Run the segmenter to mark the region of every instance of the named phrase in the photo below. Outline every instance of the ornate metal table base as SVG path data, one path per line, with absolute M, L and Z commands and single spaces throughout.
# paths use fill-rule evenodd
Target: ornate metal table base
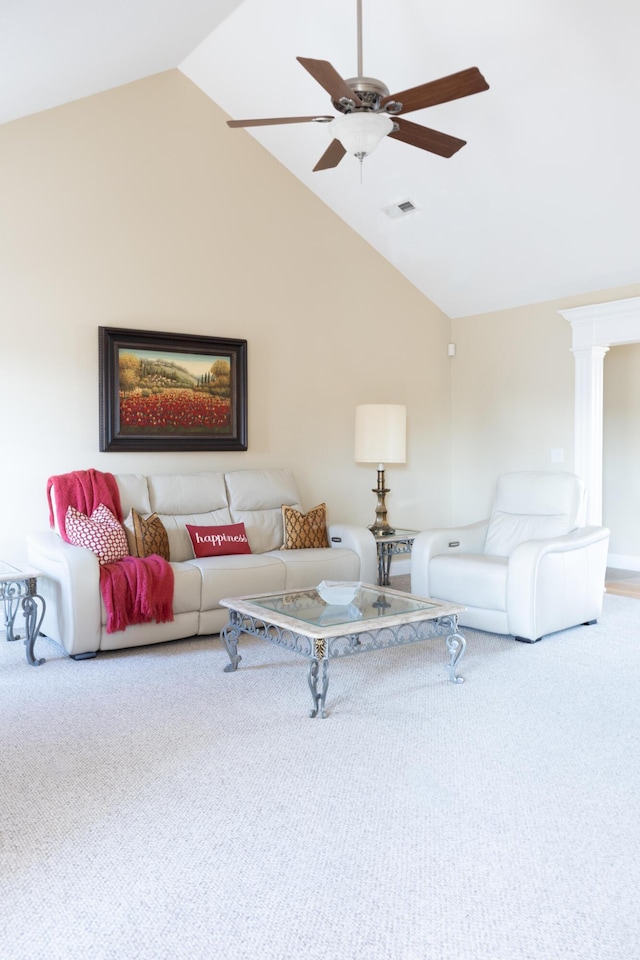
M 414 540 L 417 535 L 417 531 L 407 530 L 396 530 L 393 535 L 379 535 L 375 536 L 377 554 L 378 574 L 378 585 L 389 587 L 392 557 L 411 553 Z
M 329 660 L 325 659 L 321 661 L 315 658 L 310 661 L 308 672 L 308 681 L 312 696 L 313 702 L 313 707 L 309 712 L 309 717 L 314 718 L 319 714 L 322 719 L 326 718 L 325 703 L 326 705 L 326 696 L 329 682 L 328 671 Z M 320 693 L 318 693 L 318 678 L 320 667 L 320 663 L 322 663 L 322 685 Z
M 14 625 L 18 610 L 22 608 L 24 618 L 26 658 L 29 664 L 33 666 L 38 666 L 45 663 L 45 658 L 35 659 L 34 654 L 34 644 L 39 634 L 46 607 L 44 598 L 37 594 L 37 582 L 35 578 L 27 578 L 0 582 L 0 593 L 4 606 L 4 617 L 6 640 L 10 642 L 20 640 L 20 636 L 14 632 Z
M 234 672 L 242 658 L 237 651 L 238 639 L 243 632 L 297 653 L 309 659 L 308 680 L 313 702 L 309 717 L 326 717 L 326 698 L 329 681 L 328 671 L 329 660 L 371 650 L 382 649 L 430 639 L 437 636 L 444 636 L 449 658 L 447 669 L 450 681 L 459 685 L 465 681 L 456 671 L 466 647 L 466 640 L 458 631 L 458 617 L 454 614 L 412 622 L 376 627 L 364 631 L 319 639 L 306 636 L 293 630 L 270 623 L 266 620 L 230 609 L 229 624 L 220 632 L 231 662 L 223 668 L 225 672 Z

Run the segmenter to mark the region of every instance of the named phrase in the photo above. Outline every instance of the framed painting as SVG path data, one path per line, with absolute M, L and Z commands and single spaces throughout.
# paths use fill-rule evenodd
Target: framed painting
M 247 340 L 99 327 L 99 427 L 101 451 L 222 451 L 247 449 Z

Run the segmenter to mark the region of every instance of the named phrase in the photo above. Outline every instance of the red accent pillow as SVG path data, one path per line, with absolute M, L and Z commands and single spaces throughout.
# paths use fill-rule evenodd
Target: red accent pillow
M 71 544 L 90 549 L 98 558 L 100 565 L 116 562 L 129 554 L 128 543 L 124 529 L 112 512 L 101 502 L 89 517 L 69 504 L 65 518 L 65 527 L 68 540 Z
M 244 522 L 230 525 L 203 526 L 185 525 L 192 543 L 195 558 L 237 554 L 250 554 L 251 550 L 247 537 Z

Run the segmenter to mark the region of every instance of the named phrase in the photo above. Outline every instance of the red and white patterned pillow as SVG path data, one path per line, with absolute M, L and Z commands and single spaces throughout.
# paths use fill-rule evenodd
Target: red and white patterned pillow
M 69 543 L 90 549 L 97 557 L 101 565 L 115 562 L 129 555 L 128 541 L 124 529 L 115 516 L 102 502 L 88 517 L 70 505 L 65 516 L 65 528 Z

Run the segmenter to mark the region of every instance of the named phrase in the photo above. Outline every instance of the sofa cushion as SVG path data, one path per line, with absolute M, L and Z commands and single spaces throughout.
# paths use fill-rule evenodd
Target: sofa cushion
M 326 528 L 326 504 L 322 503 L 310 510 L 305 514 L 293 507 L 282 505 L 283 531 L 282 550 L 293 550 L 329 547 Z
M 293 478 L 289 471 L 280 469 L 244 470 L 229 472 L 225 476 L 232 522 L 244 522 L 251 550 L 254 554 L 279 549 L 283 542 L 283 529 L 281 508 L 283 504 L 296 506 L 300 509 L 298 492 Z
M 115 477 L 118 487 L 120 495 L 123 516 L 127 517 L 133 507 L 140 513 L 144 515 L 148 515 L 152 512 L 150 504 L 147 477 L 144 475 L 130 474 L 120 474 Z
M 147 478 L 149 491 L 150 509 L 162 515 L 196 515 L 227 510 L 228 502 L 224 478 L 224 474 L 215 472 L 203 472 L 185 475 L 179 474 L 167 474 L 151 475 Z
M 102 502 L 92 513 L 90 518 L 69 504 L 65 517 L 65 526 L 67 538 L 71 544 L 89 549 L 96 555 L 101 565 L 115 562 L 130 554 L 126 536 L 122 526 L 114 515 Z
M 192 543 L 195 558 L 226 555 L 251 553 L 244 525 L 243 523 L 228 525 L 202 526 L 185 525 Z
M 268 469 L 264 470 L 241 470 L 225 473 L 225 481 L 228 493 L 228 502 L 232 512 L 279 508 L 283 503 L 288 504 L 298 503 L 299 498 L 297 488 L 293 477 L 289 471 L 282 469 Z
M 486 554 L 508 557 L 516 547 L 527 540 L 555 538 L 567 534 L 583 522 L 585 487 L 581 480 L 573 474 L 562 472 L 554 473 L 530 471 L 522 471 L 502 475 L 498 478 L 493 511 L 489 524 L 484 549 Z
M 305 589 L 316 586 L 324 580 L 354 581 L 360 577 L 360 558 L 352 549 L 332 547 L 293 551 L 289 550 L 273 551 L 268 555 L 279 558 L 285 568 L 285 590 Z
M 470 554 L 457 554 L 453 555 L 438 555 L 432 558 L 429 564 L 429 594 L 433 598 L 472 607 L 502 611 L 506 611 L 506 585 L 508 566 L 508 560 L 502 557 Z
M 123 523 L 131 556 L 138 557 L 145 557 L 155 554 L 166 560 L 170 560 L 170 550 L 167 532 L 158 515 L 154 513 L 147 517 L 142 516 L 133 507 Z
M 492 515 L 488 529 L 483 553 L 503 557 L 509 557 L 517 546 L 529 540 L 556 538 L 569 532 L 565 516 L 542 516 L 520 515 L 496 511 Z
M 278 558 L 267 554 L 244 554 L 202 558 L 191 560 L 185 565 L 197 569 L 202 579 L 202 589 L 201 610 L 206 611 L 218 608 L 221 599 L 285 590 L 285 566 Z

